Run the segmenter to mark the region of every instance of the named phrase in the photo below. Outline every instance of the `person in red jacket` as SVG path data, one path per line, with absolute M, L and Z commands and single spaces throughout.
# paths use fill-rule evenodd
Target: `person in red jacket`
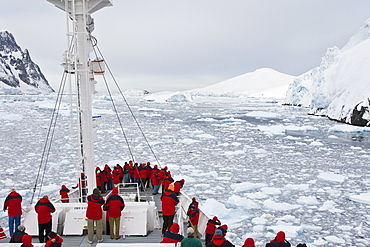
M 184 185 L 185 181 L 186 180 L 182 179 L 180 180 L 175 182 L 174 185 L 174 191 L 176 195 L 179 195 L 180 191 Z
M 206 247 L 235 247 L 234 245 L 227 240 L 226 241 L 225 237 L 220 229 L 217 229 L 215 232 L 214 236 L 211 241 L 207 243 Z
M 169 230 L 165 232 L 163 236 L 163 240 L 159 243 L 176 243 L 181 242 L 184 238 L 182 235 L 178 234 L 178 233 L 180 229 L 179 225 L 177 223 L 173 223 L 169 229 Z
M 193 229 L 194 229 L 194 237 L 198 238 L 199 237 L 198 226 L 199 218 L 200 214 L 199 209 L 197 206 L 193 205 L 192 206 L 188 211 L 187 214 L 189 216 L 189 220 Z
M 165 176 L 162 182 L 162 193 L 166 190 L 168 189 L 169 184 L 173 183 L 174 181 L 174 180 L 171 175 L 170 170 L 167 174 L 166 178 Z
M 218 216 L 214 216 L 213 218 L 208 220 L 206 227 L 205 234 L 206 232 L 205 243 L 206 247 L 208 243 L 212 238 L 214 234 L 216 229 L 216 225 L 221 225 L 221 221 L 216 217 Z
M 158 194 L 159 186 L 159 177 L 157 173 L 155 171 L 153 174 L 152 172 L 151 178 L 151 182 L 154 188 L 153 189 L 153 190 L 152 194 L 154 195 Z
M 35 206 L 35 211 L 37 212 L 38 218 L 38 236 L 40 243 L 46 242 L 48 240 L 47 235 L 51 232 L 52 224 L 52 217 L 51 213 L 55 213 L 55 208 L 51 202 L 49 200 L 47 195 L 44 196 L 38 201 Z
M 103 208 L 104 211 L 107 211 L 107 217 L 109 217 L 110 234 L 110 238 L 118 240 L 120 237 L 119 233 L 121 212 L 124 208 L 125 206 L 124 201 L 122 197 L 118 195 L 118 188 L 114 187 L 110 196 L 108 197 L 106 202 Z M 115 232 L 114 229 L 114 225 L 115 227 Z
M 102 223 L 102 206 L 103 206 L 105 202 L 103 198 L 100 194 L 100 190 L 97 188 L 95 188 L 92 194 L 87 197 L 88 204 L 86 212 L 86 216 L 88 219 L 88 242 L 90 245 L 93 241 L 94 233 L 94 224 L 96 224 L 96 232 L 97 238 L 99 243 L 103 241 L 102 234 L 103 230 Z
M 19 224 L 20 226 L 22 211 L 22 207 L 21 202 L 22 204 L 22 198 L 20 194 L 16 192 L 14 188 L 13 187 L 10 191 L 9 195 L 5 199 L 3 208 L 4 212 L 8 209 L 8 211 L 9 233 L 11 237 L 13 234 L 15 229 L 18 229 Z
M 121 175 L 121 171 L 118 166 L 118 163 L 116 167 L 115 165 L 113 172 L 112 171 L 113 181 L 114 186 L 117 186 L 121 181 L 120 179 Z
M 178 198 L 171 189 L 166 189 L 168 190 L 165 190 L 161 197 L 162 204 L 163 222 L 162 233 L 163 235 L 166 231 L 173 223 L 174 216 L 176 212 L 176 206 L 179 202 Z
M 112 170 L 111 169 L 108 164 L 105 164 L 104 169 L 104 170 L 106 173 L 106 175 L 108 180 L 106 185 L 106 187 L 107 185 L 106 190 L 112 190 L 113 186 Z
M 32 236 L 27 234 L 23 236 L 22 239 L 22 243 L 21 247 L 35 247 L 32 244 Z
M 100 169 L 101 168 L 97 167 L 95 173 L 96 171 L 96 184 L 97 188 L 99 188 L 101 192 L 101 193 L 105 193 L 105 191 L 103 179 L 103 174 Z
M 69 197 L 68 193 L 71 191 L 64 185 L 62 185 L 60 191 L 59 191 L 61 198 L 61 202 L 64 203 L 69 203 Z
M 285 238 L 285 232 L 281 231 L 279 231 L 274 239 L 269 242 L 271 243 L 267 243 L 266 246 L 267 247 L 290 247 L 291 245 Z
M 60 235 L 54 232 L 50 232 L 48 235 L 48 240 L 45 245 L 45 247 L 61 247 L 62 245 L 63 239 L 59 236 Z

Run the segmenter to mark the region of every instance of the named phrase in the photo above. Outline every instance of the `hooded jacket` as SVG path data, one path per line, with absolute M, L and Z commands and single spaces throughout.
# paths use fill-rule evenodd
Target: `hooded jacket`
M 185 180 L 183 179 L 180 180 L 175 182 L 174 185 L 174 191 L 175 193 L 179 193 L 181 188 L 183 187 Z
M 266 244 L 266 247 L 289 247 L 292 245 L 287 241 L 286 241 L 285 237 L 285 233 L 283 231 L 279 231 L 281 232 L 278 232 L 275 238 L 276 239 L 271 240 L 270 243 Z
M 254 239 L 252 238 L 247 238 L 245 241 L 243 246 L 241 247 L 255 247 Z
M 22 208 L 21 204 L 22 202 L 22 198 L 20 194 L 15 191 L 9 193 L 4 202 L 4 204 L 3 211 L 8 210 L 8 216 L 10 217 L 14 217 L 22 215 Z
M 21 247 L 33 247 L 32 242 L 32 236 L 27 234 L 28 235 L 24 235 L 22 238 L 22 243 Z
M 198 225 L 200 213 L 198 208 L 194 207 L 190 209 L 189 208 L 188 213 L 189 219 L 192 225 Z
M 205 232 L 208 234 L 214 234 L 214 233 L 216 229 L 216 225 L 221 225 L 221 223 L 215 215 L 213 218 L 214 219 L 209 219 L 207 223 Z
M 62 203 L 63 202 L 69 202 L 69 197 L 68 193 L 71 191 L 64 185 L 62 185 L 62 187 L 59 193 L 60 193 Z
M 233 243 L 232 245 L 228 240 L 226 240 L 224 236 L 214 236 L 211 241 L 207 244 L 207 247 L 234 247 Z
M 52 213 L 56 212 L 55 211 L 55 209 L 53 205 L 49 200 L 48 198 L 42 198 L 36 203 L 35 208 L 36 213 L 37 211 L 38 217 L 38 224 L 44 224 L 49 222 L 52 218 L 51 212 Z
M 24 232 L 26 231 L 19 231 L 17 228 L 16 230 L 11 237 L 9 244 L 10 243 L 22 243 L 23 236 L 28 234 Z
M 179 202 L 179 200 L 177 196 L 175 195 L 173 191 L 169 190 L 165 190 L 161 197 L 162 205 L 162 211 L 163 215 L 175 215 L 176 210 L 176 206 Z
M 121 196 L 118 195 L 118 189 L 117 187 L 113 187 L 111 195 L 108 198 L 103 208 L 104 211 L 107 211 L 107 216 L 113 218 L 117 218 L 121 216 L 121 212 L 124 208 L 125 206 L 124 201 Z
M 163 240 L 159 243 L 174 243 L 181 242 L 184 238 L 182 235 L 178 234 L 180 228 L 178 224 L 177 223 L 173 223 L 169 230 L 165 232 L 163 236 Z
M 94 194 L 87 196 L 88 204 L 86 212 L 86 216 L 88 219 L 95 220 L 101 220 L 102 218 L 102 206 L 103 206 L 105 202 L 102 196 Z

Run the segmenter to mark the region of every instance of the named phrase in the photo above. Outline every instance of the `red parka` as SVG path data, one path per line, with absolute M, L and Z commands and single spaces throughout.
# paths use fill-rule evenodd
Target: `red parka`
M 60 191 L 61 201 L 64 202 L 69 202 L 69 195 L 67 194 L 71 191 L 64 185 L 62 185 L 62 187 Z
M 56 212 L 55 211 L 55 209 L 53 205 L 49 200 L 48 198 L 42 198 L 36 203 L 35 208 L 36 213 L 37 211 L 38 217 L 38 224 L 44 224 L 49 222 L 52 218 L 51 212 L 52 213 Z
M 161 196 L 162 206 L 162 211 L 163 215 L 175 215 L 176 210 L 176 206 L 179 202 L 179 201 L 178 197 L 174 194 L 174 192 L 169 190 L 165 190 L 163 195 Z
M 88 219 L 97 220 L 101 220 L 102 218 L 102 206 L 103 206 L 105 202 L 102 196 L 94 194 L 90 195 L 89 195 L 87 199 L 88 200 L 88 204 L 86 212 L 86 216 Z
M 177 223 L 173 223 L 171 227 L 170 226 L 169 231 L 166 231 L 163 236 L 163 240 L 159 243 L 176 243 L 181 242 L 184 238 L 182 235 L 178 234 L 179 230 L 180 229 L 178 224 Z
M 107 211 L 107 216 L 113 218 L 117 218 L 121 216 L 121 212 L 124 208 L 125 206 L 124 201 L 121 196 L 118 195 L 118 189 L 117 187 L 113 187 L 111 195 L 108 198 L 103 208 L 104 211 Z
M 8 210 L 8 216 L 10 217 L 14 217 L 22 215 L 22 208 L 21 204 L 22 202 L 22 198 L 20 194 L 15 191 L 12 191 L 6 198 L 4 202 L 4 204 L 3 211 Z

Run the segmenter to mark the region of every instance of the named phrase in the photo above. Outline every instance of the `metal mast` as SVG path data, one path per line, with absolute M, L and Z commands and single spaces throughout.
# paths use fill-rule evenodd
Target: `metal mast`
M 79 137 L 80 157 L 83 171 L 87 177 L 87 185 L 90 189 L 89 194 L 96 186 L 94 152 L 94 125 L 92 115 L 92 95 L 94 92 L 94 85 L 95 81 L 93 79 L 89 55 L 92 50 L 90 38 L 90 34 L 93 30 L 93 20 L 91 14 L 107 6 L 112 6 L 111 0 L 46 0 L 67 13 L 67 17 L 72 22 L 71 31 L 67 33 L 68 39 L 71 43 L 64 57 L 63 64 L 67 72 L 75 75 L 77 102 L 76 104 L 77 108 Z M 67 24 L 70 22 L 67 19 Z

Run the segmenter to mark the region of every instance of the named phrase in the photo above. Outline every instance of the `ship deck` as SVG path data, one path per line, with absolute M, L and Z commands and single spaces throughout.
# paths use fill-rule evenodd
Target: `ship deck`
M 107 246 L 113 246 L 117 244 L 135 244 L 135 246 L 148 246 L 147 243 L 160 243 L 162 240 L 161 232 L 161 228 L 163 224 L 163 220 L 161 216 L 162 204 L 160 199 L 162 194 L 152 195 L 152 188 L 147 188 L 145 192 L 140 192 L 141 200 L 147 200 L 144 198 L 150 197 L 150 200 L 154 199 L 157 208 L 159 219 L 158 223 L 159 227 L 150 232 L 145 236 L 122 236 L 118 240 L 110 238 L 110 235 L 106 235 L 103 231 L 103 243 L 98 244 L 95 236 L 93 243 L 89 244 L 87 241 L 87 230 L 84 230 L 84 235 L 70 236 L 61 236 L 63 239 L 63 246 L 80 247 L 91 247 L 100 246 L 103 244 L 110 244 Z M 19 246 L 19 244 L 13 244 L 5 245 L 5 243 L 8 243 L 10 239 L 8 238 L 0 240 L 0 246 Z M 32 243 L 33 243 L 35 247 L 45 245 L 39 244 L 38 237 L 34 235 Z M 183 229 L 186 229 L 186 225 L 184 222 Z M 203 244 L 204 244 L 204 240 L 201 240 Z M 177 222 L 175 217 L 175 222 Z M 107 195 L 103 195 L 104 197 Z

